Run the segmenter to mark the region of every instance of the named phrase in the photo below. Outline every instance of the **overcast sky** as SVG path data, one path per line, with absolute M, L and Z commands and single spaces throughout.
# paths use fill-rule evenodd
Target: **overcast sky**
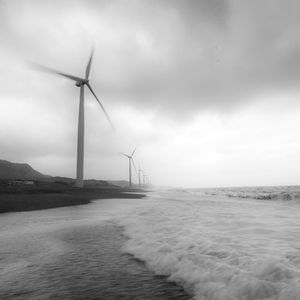
M 95 53 L 90 76 L 90 83 L 108 111 L 117 130 L 112 131 L 99 106 L 87 89 L 85 105 L 86 134 L 85 147 L 85 177 L 101 179 L 127 179 L 127 160 L 117 152 L 129 153 L 137 146 L 136 163 L 141 165 L 154 184 L 193 187 L 299 184 L 300 166 L 300 2 L 296 0 L 88 0 L 6 0 L 0 0 L 0 158 L 16 162 L 27 162 L 41 173 L 75 177 L 79 89 L 70 81 L 61 77 L 41 72 L 31 67 L 30 62 L 36 62 L 78 76 L 83 76 L 91 48 L 95 45 Z

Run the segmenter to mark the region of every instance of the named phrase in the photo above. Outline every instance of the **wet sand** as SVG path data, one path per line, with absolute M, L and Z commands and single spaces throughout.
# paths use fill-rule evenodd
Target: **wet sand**
M 111 222 L 101 224 L 88 224 L 67 228 L 60 228 L 46 233 L 38 233 L 36 239 L 31 236 L 25 236 L 24 240 L 14 241 L 21 247 L 15 247 L 10 256 L 6 258 L 6 262 L 2 261 L 4 271 L 1 276 L 0 293 L 1 299 L 106 299 L 115 300 L 120 299 L 153 300 L 190 299 L 183 289 L 175 284 L 166 280 L 164 276 L 157 276 L 146 268 L 144 263 L 134 259 L 131 255 L 121 253 L 126 238 L 122 233 L 122 228 Z M 43 248 L 44 238 L 51 248 L 48 254 Z M 31 241 L 30 245 L 25 246 L 27 237 Z M 14 263 L 17 256 L 19 259 L 17 264 Z M 3 248 L 0 252 L 6 251 Z

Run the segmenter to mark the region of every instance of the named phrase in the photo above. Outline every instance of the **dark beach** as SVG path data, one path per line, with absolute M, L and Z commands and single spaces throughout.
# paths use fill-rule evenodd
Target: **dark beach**
M 145 196 L 144 191 L 140 189 L 136 189 L 124 188 L 110 185 L 104 186 L 88 186 L 84 188 L 77 188 L 64 183 L 57 183 L 37 182 L 31 185 L 22 184 L 10 185 L 3 183 L 0 186 L 0 213 L 46 209 L 58 207 L 87 204 L 94 200 L 100 199 L 123 198 L 132 198 L 137 199 Z

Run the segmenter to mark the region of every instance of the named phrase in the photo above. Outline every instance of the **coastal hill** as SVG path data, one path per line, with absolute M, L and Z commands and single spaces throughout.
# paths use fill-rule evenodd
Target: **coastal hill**
M 25 163 L 15 163 L 4 160 L 0 160 L 0 179 L 9 180 L 40 180 L 45 181 L 50 179 L 52 177 L 43 174 L 33 169 L 29 164 Z
M 75 182 L 74 178 L 54 176 L 45 175 L 32 168 L 29 164 L 25 163 L 16 163 L 4 160 L 0 160 L 0 180 L 3 181 L 29 181 L 29 180 L 41 182 L 56 183 L 61 183 L 69 185 L 73 185 Z M 86 179 L 85 182 L 85 186 L 109 186 L 128 187 L 128 181 L 108 181 L 92 179 Z

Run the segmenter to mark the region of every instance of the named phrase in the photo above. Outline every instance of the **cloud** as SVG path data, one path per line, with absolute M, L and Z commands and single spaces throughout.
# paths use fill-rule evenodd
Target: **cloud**
M 33 70 L 27 62 L 32 61 L 79 76 L 83 75 L 91 47 L 95 44 L 96 50 L 91 71 L 90 83 L 110 114 L 118 129 L 117 134 L 112 134 L 103 114 L 91 95 L 86 90 L 86 176 L 93 177 L 127 176 L 125 162 L 117 156 L 118 151 L 129 151 L 139 145 L 138 155 L 145 166 L 159 182 L 191 182 L 197 184 L 195 177 L 202 178 L 210 174 L 206 184 L 213 185 L 215 175 L 220 185 L 237 157 L 235 168 L 240 171 L 238 164 L 250 159 L 250 153 L 270 135 L 271 143 L 263 145 L 261 155 L 265 156 L 269 150 L 282 153 L 274 156 L 267 168 L 278 159 L 291 151 L 296 164 L 295 147 L 285 142 L 284 133 L 277 126 L 277 118 L 289 123 L 289 117 L 298 112 L 300 62 L 299 3 L 295 0 L 253 0 L 249 1 L 229 0 L 111 0 L 53 0 L 49 1 L 29 0 L 0 0 L 0 61 L 1 65 L 0 80 L 0 138 L 2 142 L 2 158 L 32 162 L 46 173 L 73 176 L 75 167 L 77 118 L 79 90 L 66 79 Z M 242 116 L 234 123 L 237 115 L 254 107 L 259 111 L 261 102 L 269 104 L 262 111 L 268 116 L 272 104 L 277 110 L 272 118 L 259 117 L 241 132 L 235 135 L 231 127 L 222 126 L 222 118 L 238 128 L 243 122 Z M 258 140 L 251 136 L 259 133 L 264 120 L 270 130 L 264 131 L 265 136 Z M 289 137 L 294 138 L 296 121 L 288 125 Z M 246 145 L 243 134 L 251 137 L 251 147 Z M 250 175 L 242 182 L 236 175 L 234 180 L 244 183 L 251 180 Z M 285 172 L 282 176 L 291 179 L 294 173 Z M 273 104 L 275 99 L 284 105 L 284 109 Z M 276 145 L 276 132 L 272 128 L 280 131 L 279 141 Z M 281 141 L 287 148 L 286 152 L 280 148 Z M 258 111 L 253 111 L 246 116 L 256 116 Z M 191 151 L 183 160 L 182 154 Z M 210 136 L 215 136 L 218 141 L 212 141 Z M 227 138 L 231 141 L 232 147 L 226 142 Z M 169 181 L 167 172 L 172 173 Z M 286 160 L 290 167 L 293 163 Z
M 24 1 L 2 1 L 1 32 L 8 47 L 28 58 L 78 74 L 82 73 L 92 41 L 96 43 L 97 49 L 93 71 L 94 85 L 105 98 L 118 102 L 127 102 L 141 108 L 150 108 L 155 107 L 174 116 L 189 114 L 201 109 L 227 109 L 243 104 L 248 96 L 268 90 L 297 89 L 300 71 L 300 37 L 298 31 L 300 20 L 298 12 L 300 4 L 296 1 L 251 1 L 192 0 L 188 1 Z

